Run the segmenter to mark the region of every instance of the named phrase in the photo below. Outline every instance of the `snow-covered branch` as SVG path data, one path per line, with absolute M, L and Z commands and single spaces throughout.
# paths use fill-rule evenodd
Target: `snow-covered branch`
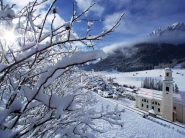
M 97 111 L 90 109 L 89 108 L 97 102 L 87 85 L 91 82 L 92 76 L 78 69 L 77 66 L 100 58 L 102 59 L 106 58 L 106 54 L 103 51 L 99 50 L 80 51 L 76 43 L 80 43 L 83 45 L 94 48 L 95 44 L 94 41 L 102 40 L 103 37 L 114 31 L 114 30 L 119 24 L 124 14 L 120 16 L 120 18 L 117 22 L 111 29 L 104 31 L 103 30 L 96 34 L 91 35 L 92 26 L 94 21 L 101 21 L 99 20 L 92 20 L 87 18 L 87 14 L 95 4 L 93 4 L 81 13 L 77 14 L 74 2 L 73 5 L 73 13 L 70 19 L 59 26 L 55 26 L 55 21 L 58 14 L 58 9 L 54 6 L 57 0 L 53 0 L 45 14 L 44 18 L 40 21 L 40 25 L 36 23 L 40 16 L 36 14 L 37 8 L 49 0 L 36 0 L 30 3 L 22 9 L 20 9 L 16 14 L 13 9 L 14 5 L 10 6 L 3 5 L 3 0 L 1 0 L 0 21 L 0 135 L 10 137 L 53 137 L 57 135 L 71 137 L 91 137 L 95 136 L 90 131 L 102 132 L 102 130 L 98 130 L 94 124 L 94 120 L 101 119 L 110 123 L 110 124 L 121 125 L 119 115 L 125 111 L 120 111 L 116 108 L 112 111 L 105 110 Z M 80 35 L 76 32 L 74 32 L 76 25 L 82 23 L 79 21 L 86 21 L 88 29 Z M 7 38 L 6 34 L 13 36 L 11 41 Z M 52 15 L 52 20 L 49 24 L 48 17 Z M 12 19 L 17 19 L 18 23 L 14 24 Z

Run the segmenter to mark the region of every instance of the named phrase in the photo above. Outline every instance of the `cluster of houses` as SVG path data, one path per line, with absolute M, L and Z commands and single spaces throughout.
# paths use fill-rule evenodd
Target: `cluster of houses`
M 136 100 L 136 95 L 137 89 L 133 89 L 126 87 L 113 87 L 111 93 L 110 91 L 106 91 L 98 90 L 98 94 L 102 96 L 103 97 L 108 98 L 112 98 L 117 100 L 119 96 L 132 100 Z
M 110 94 L 110 91 L 104 91 L 98 90 L 98 94 L 99 94 L 104 97 L 118 99 L 119 96 L 125 97 L 131 100 L 135 100 L 136 102 L 136 107 L 140 109 L 149 113 L 149 115 L 159 115 L 163 117 L 165 119 L 172 121 L 177 121 L 183 123 L 185 123 L 185 93 L 181 92 L 175 93 L 173 88 L 173 84 L 172 71 L 170 68 L 166 68 L 164 72 L 163 83 L 163 90 L 161 91 L 153 90 L 149 89 L 141 88 L 139 90 L 135 88 L 133 89 L 126 87 L 119 87 L 119 85 L 113 87 L 113 90 Z

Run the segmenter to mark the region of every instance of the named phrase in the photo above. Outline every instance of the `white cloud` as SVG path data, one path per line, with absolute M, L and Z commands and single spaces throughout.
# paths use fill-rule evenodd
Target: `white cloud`
M 125 14 L 122 19 L 121 22 L 121 24 L 114 30 L 117 32 L 123 33 L 126 34 L 135 34 L 138 28 L 137 27 L 134 23 L 132 23 L 131 15 L 130 12 L 126 11 L 123 13 L 126 13 Z M 121 15 L 123 12 L 122 13 L 120 12 L 116 12 L 118 13 L 114 13 L 111 15 L 106 16 L 106 17 L 103 23 L 104 25 L 104 27 L 106 30 L 111 28 L 119 19 Z M 136 18 L 135 20 L 137 20 Z
M 28 0 L 30 1 L 24 0 L 5 0 L 5 3 L 8 3 L 9 5 L 14 4 L 16 4 L 16 9 L 18 9 L 22 8 L 27 5 L 30 3 L 28 2 L 33 2 L 36 0 Z M 47 1 L 42 4 L 38 6 L 37 5 L 37 10 L 40 10 L 38 11 L 45 9 L 43 8 L 47 8 L 45 7 L 53 1 L 51 0 L 49 0 Z M 43 0 L 38 0 L 38 3 L 42 1 Z
M 57 14 L 56 13 L 56 17 L 54 21 L 54 26 L 58 27 L 65 23 L 64 19 L 63 19 Z M 51 14 L 50 13 L 47 19 L 47 20 L 50 24 L 53 18 L 53 15 Z
M 56 17 L 53 24 L 54 27 L 58 27 L 64 24 L 65 23 L 64 19 L 63 19 L 57 14 L 56 13 Z M 47 24 L 51 24 L 54 17 L 54 15 L 52 14 L 48 14 L 48 16 L 46 20 Z M 45 16 L 46 15 L 46 11 L 42 11 L 41 14 L 41 19 L 36 20 L 35 22 L 36 24 L 40 24 L 42 20 Z
M 6 3 L 10 4 L 8 5 L 13 4 L 17 4 L 15 5 L 19 8 L 22 8 L 28 4 L 28 1 L 24 0 L 25 1 L 15 0 L 6 0 Z M 30 0 L 30 2 L 33 2 L 35 0 Z
M 125 47 L 130 47 L 142 41 L 139 39 L 138 40 L 126 41 L 118 43 L 114 43 L 114 44 L 107 46 L 104 47 L 103 50 L 105 53 L 112 53 L 117 49 L 119 49 Z
M 78 8 L 83 11 L 84 10 L 88 8 L 93 4 L 93 0 L 76 0 Z M 96 4 L 92 7 L 91 11 L 95 12 L 97 16 L 101 16 L 104 10 L 104 9 L 105 8 L 100 5 Z
M 36 15 L 41 14 L 40 18 L 37 18 L 34 22 L 36 25 L 41 24 L 41 23 L 45 16 L 47 11 L 47 9 L 49 5 L 50 3 L 51 5 L 52 0 L 49 0 L 45 2 L 40 5 L 35 7 L 36 8 L 36 12 L 33 14 Z M 15 11 L 22 9 L 22 8 L 31 2 L 36 1 L 34 0 L 25 1 L 27 0 L 21 0 L 21 3 L 20 0 L 6 0 L 6 3 L 4 4 L 8 3 L 10 5 L 15 3 L 16 4 Z M 56 17 L 54 21 L 54 27 L 57 27 L 61 25 L 65 22 L 57 13 L 56 16 Z M 50 24 L 52 21 L 54 16 L 52 15 L 54 14 L 49 14 L 46 21 L 46 24 Z M 38 2 L 40 2 L 43 0 L 38 0 Z M 17 22 L 16 19 L 15 22 Z
M 185 32 L 179 31 L 174 31 L 172 32 L 168 32 L 160 36 L 146 37 L 142 37 L 126 41 L 118 43 L 115 43 L 111 45 L 105 46 L 103 49 L 103 51 L 107 53 L 111 53 L 115 51 L 117 49 L 121 49 L 121 48 L 134 46 L 135 44 L 144 43 L 167 43 L 176 45 L 180 44 L 185 43 Z

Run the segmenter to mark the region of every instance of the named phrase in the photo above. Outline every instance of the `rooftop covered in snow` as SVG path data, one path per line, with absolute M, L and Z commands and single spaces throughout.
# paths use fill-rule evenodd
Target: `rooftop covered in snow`
M 156 115 L 156 112 L 152 109 L 148 111 L 150 113 Z
M 171 68 L 165 68 L 165 72 L 172 72 Z
M 177 104 L 184 105 L 185 105 L 185 92 L 179 92 L 177 93 L 173 93 L 173 102 Z
M 140 91 L 138 91 L 138 96 L 141 96 L 149 99 L 153 99 L 162 100 L 162 91 L 159 91 L 150 89 L 140 88 Z

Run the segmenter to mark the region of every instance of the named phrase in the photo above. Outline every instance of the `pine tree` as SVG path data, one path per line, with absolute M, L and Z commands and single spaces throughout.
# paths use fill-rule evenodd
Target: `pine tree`
M 147 77 L 142 81 L 141 86 L 142 88 L 146 88 L 156 90 L 160 90 L 161 91 L 163 86 L 162 81 L 157 79 L 151 78 L 147 78 Z
M 184 68 L 185 68 L 185 63 L 184 61 L 181 65 L 181 69 Z
M 175 92 L 178 93 L 179 91 L 179 89 L 176 83 L 175 86 Z

